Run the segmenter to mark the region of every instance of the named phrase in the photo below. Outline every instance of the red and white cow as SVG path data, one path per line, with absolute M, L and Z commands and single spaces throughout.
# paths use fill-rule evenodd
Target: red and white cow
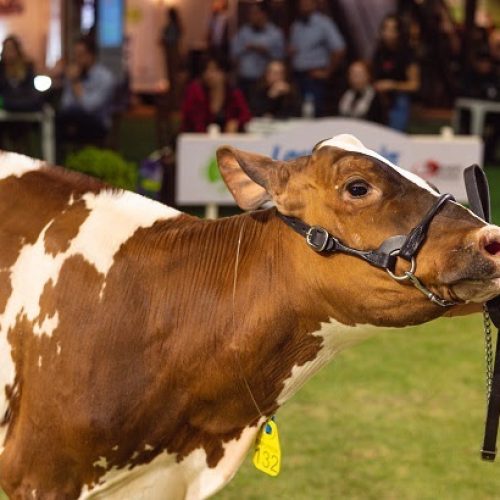
M 284 163 L 226 147 L 219 150 L 218 161 L 225 180 L 240 206 L 252 210 L 272 199 L 276 207 L 214 221 L 200 220 L 132 193 L 109 188 L 95 180 L 10 153 L 0 154 L 0 485 L 12 499 L 140 498 L 149 499 L 206 498 L 221 488 L 232 478 L 249 450 L 265 417 L 273 415 L 313 373 L 343 349 L 383 326 L 399 327 L 422 323 L 459 308 L 461 303 L 486 301 L 500 292 L 500 228 L 486 224 L 457 203 L 445 200 L 429 221 L 427 236 L 414 259 L 416 278 L 445 305 L 437 305 L 408 281 L 396 282 L 385 270 L 346 252 L 316 252 L 285 221 L 322 226 L 349 248 L 365 251 L 376 249 L 393 235 L 407 235 L 437 203 L 439 194 L 419 178 L 395 167 L 350 136 L 341 136 L 319 143 L 312 155 Z M 410 263 L 394 256 L 396 275 L 403 275 Z

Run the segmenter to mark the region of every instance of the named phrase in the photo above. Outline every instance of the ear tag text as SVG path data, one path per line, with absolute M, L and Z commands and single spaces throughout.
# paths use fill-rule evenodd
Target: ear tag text
M 280 447 L 278 429 L 275 421 L 269 418 L 262 426 L 256 439 L 253 460 L 254 466 L 259 470 L 269 475 L 274 477 L 279 474 L 281 466 L 281 451 Z

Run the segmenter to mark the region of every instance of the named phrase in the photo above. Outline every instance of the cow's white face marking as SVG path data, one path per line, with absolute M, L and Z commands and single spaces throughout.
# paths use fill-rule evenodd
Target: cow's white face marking
M 33 159 L 26 156 L 10 152 L 0 152 L 0 180 L 13 176 L 19 177 L 30 171 L 37 170 L 46 164 L 42 161 Z
M 284 382 L 284 387 L 277 400 L 278 404 L 282 405 L 300 389 L 309 378 L 338 354 L 343 350 L 354 345 L 371 336 L 378 330 L 387 328 L 381 328 L 370 325 L 363 325 L 349 326 L 341 323 L 332 318 L 329 323 L 321 323 L 321 329 L 311 334 L 323 338 L 322 346 L 315 359 L 312 360 L 300 366 L 293 366 L 291 376 Z
M 6 385 L 12 385 L 15 378 L 15 369 L 11 354 L 11 348 L 7 340 L 7 332 L 16 324 L 19 315 L 25 315 L 28 321 L 34 322 L 34 335 L 52 336 L 59 323 L 59 314 L 41 320 L 39 302 L 46 284 L 51 280 L 54 287 L 58 280 L 60 271 L 65 261 L 72 256 L 80 255 L 105 276 L 113 264 L 116 252 L 139 228 L 152 226 L 157 220 L 172 218 L 180 215 L 178 211 L 130 192 L 110 192 L 106 191 L 98 194 L 86 194 L 83 198 L 90 213 L 79 229 L 77 236 L 73 239 L 67 251 L 55 255 L 47 254 L 45 250 L 45 234 L 52 221 L 47 224 L 34 244 L 25 244 L 22 248 L 17 260 L 10 269 L 12 292 L 4 311 L 0 316 L 0 419 L 4 416 L 8 406 L 4 389 Z M 25 171 L 36 168 L 37 163 L 25 157 L 20 157 L 19 162 L 9 168 L 0 161 L 0 177 L 6 172 L 23 172 L 23 160 L 25 164 Z M 61 346 L 57 345 L 57 354 L 61 353 Z
M 114 468 L 107 472 L 98 485 L 92 489 L 84 488 L 79 499 L 105 500 L 135 500 L 139 499 L 150 500 L 199 500 L 209 497 L 225 486 L 232 478 L 241 465 L 248 451 L 254 442 L 259 426 L 245 428 L 239 439 L 232 440 L 224 445 L 225 455 L 215 468 L 209 468 L 206 463 L 206 454 L 204 450 L 198 449 L 194 451 L 177 464 L 174 454 L 162 453 L 149 463 L 135 467 L 131 470 Z
M 349 134 L 341 134 L 324 141 L 318 145 L 318 149 L 325 146 L 330 146 L 352 152 L 354 152 L 373 157 L 397 171 L 400 175 L 436 196 L 440 196 L 431 186 L 420 177 L 411 172 L 408 171 L 397 166 L 373 150 L 367 148 L 355 137 Z

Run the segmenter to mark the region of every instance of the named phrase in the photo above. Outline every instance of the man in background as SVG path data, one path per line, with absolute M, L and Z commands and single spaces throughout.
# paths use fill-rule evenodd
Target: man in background
M 283 60 L 285 53 L 285 45 L 283 32 L 268 19 L 268 14 L 264 3 L 252 4 L 249 8 L 248 23 L 242 26 L 233 41 L 232 48 L 232 55 L 237 67 L 238 83 L 248 100 L 251 96 L 251 91 L 264 74 L 268 63 L 272 60 Z
M 85 143 L 101 143 L 111 127 L 111 107 L 114 95 L 115 82 L 112 74 L 107 68 L 97 62 L 97 53 L 95 44 L 91 39 L 81 38 L 75 43 L 72 63 L 68 64 L 65 70 L 64 86 L 57 121 L 58 140 Z
M 227 0 L 212 0 L 212 14 L 210 18 L 208 26 L 207 39 L 208 51 L 210 56 L 213 56 L 222 61 L 227 61 L 229 56 L 229 13 Z
M 290 52 L 294 74 L 302 99 L 313 99 L 316 117 L 324 115 L 326 89 L 329 78 L 335 72 L 343 57 L 345 49 L 345 42 L 336 25 L 329 17 L 317 11 L 317 0 L 299 0 L 298 7 L 298 19 L 292 24 L 290 38 Z

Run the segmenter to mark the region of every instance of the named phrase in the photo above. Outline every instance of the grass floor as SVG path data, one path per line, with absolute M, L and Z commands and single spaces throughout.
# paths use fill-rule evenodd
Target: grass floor
M 295 398 L 278 413 L 283 455 L 283 468 L 279 478 L 269 478 L 255 470 L 248 459 L 233 482 L 215 498 L 222 500 L 249 500 L 281 498 L 294 499 L 430 499 L 500 499 L 500 464 L 483 463 L 479 457 L 484 415 L 483 366 L 483 352 L 480 315 L 465 318 L 440 320 L 421 327 L 385 332 L 342 354 L 303 388 Z

